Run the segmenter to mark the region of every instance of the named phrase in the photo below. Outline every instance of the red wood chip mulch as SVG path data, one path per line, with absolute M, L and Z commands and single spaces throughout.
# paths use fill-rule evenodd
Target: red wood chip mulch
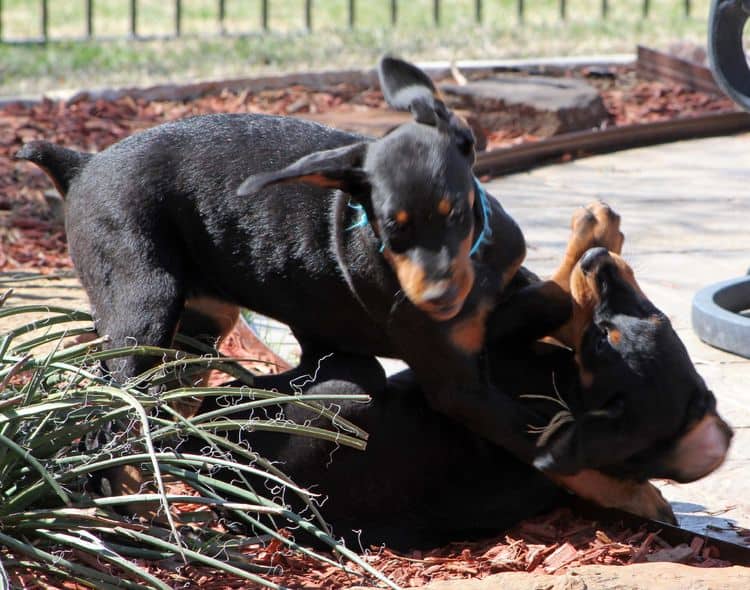
M 402 587 L 416 587 L 438 580 L 482 578 L 495 573 L 514 571 L 558 574 L 580 565 L 625 565 L 649 561 L 677 562 L 698 567 L 729 567 L 731 563 L 721 559 L 719 549 L 696 535 L 690 545 L 672 546 L 661 538 L 657 532 L 624 528 L 616 523 L 607 525 L 575 516 L 569 509 L 559 509 L 549 514 L 523 522 L 506 534 L 493 539 L 477 542 L 457 542 L 435 550 L 398 553 L 384 547 L 373 547 L 364 555 L 367 562 L 381 571 Z M 267 577 L 271 581 L 292 588 L 329 589 L 374 583 L 283 548 L 280 542 L 274 541 L 265 546 L 253 546 L 245 549 L 255 563 L 277 568 L 277 573 Z M 184 589 L 219 590 L 248 587 L 246 582 L 217 575 L 207 569 L 185 566 L 178 574 L 162 571 L 165 579 L 179 581 Z
M 690 544 L 670 545 L 655 532 L 628 529 L 616 524 L 606 525 L 577 517 L 567 509 L 559 509 L 549 514 L 523 522 L 506 534 L 493 539 L 476 542 L 457 542 L 435 550 L 398 553 L 385 547 L 372 547 L 364 556 L 367 562 L 388 576 L 401 587 L 418 587 L 433 581 L 483 578 L 501 572 L 531 572 L 560 575 L 573 567 L 587 565 L 626 565 L 645 562 L 672 562 L 698 567 L 730 567 L 731 563 L 721 558 L 718 548 L 696 535 Z M 322 589 L 345 588 L 355 585 L 376 585 L 375 581 L 340 569 L 286 549 L 280 541 L 275 540 L 265 545 L 249 545 L 243 551 L 257 565 L 273 568 L 273 573 L 263 576 L 270 581 L 294 589 Z M 138 562 L 142 567 L 174 587 L 186 590 L 224 590 L 256 587 L 248 581 L 203 567 L 182 564 L 176 558 L 164 563 Z M 56 588 L 77 589 L 77 585 L 62 585 L 52 580 L 44 581 L 35 574 L 15 571 L 11 579 L 23 588 Z M 353 571 L 361 571 L 358 567 L 349 565 Z

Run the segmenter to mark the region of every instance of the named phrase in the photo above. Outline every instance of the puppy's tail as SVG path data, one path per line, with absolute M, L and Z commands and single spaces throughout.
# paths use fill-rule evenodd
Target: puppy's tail
M 33 141 L 26 144 L 15 154 L 15 158 L 32 162 L 41 168 L 51 179 L 60 194 L 64 197 L 67 193 L 71 183 L 81 171 L 87 162 L 92 158 L 93 154 L 74 151 L 45 141 Z

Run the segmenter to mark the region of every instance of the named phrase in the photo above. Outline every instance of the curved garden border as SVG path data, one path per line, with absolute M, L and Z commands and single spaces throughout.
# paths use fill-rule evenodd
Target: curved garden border
M 750 275 L 724 281 L 710 285 L 698 291 L 694 297 L 692 307 L 692 319 L 693 329 L 700 339 L 712 346 L 750 359 L 750 317 L 742 315 L 741 312 L 750 308 Z

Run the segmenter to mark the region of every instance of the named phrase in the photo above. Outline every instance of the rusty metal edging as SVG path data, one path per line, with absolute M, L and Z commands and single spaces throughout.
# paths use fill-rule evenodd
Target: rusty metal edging
M 616 509 L 600 507 L 576 497 L 571 499 L 571 506 L 577 514 L 587 519 L 610 523 L 622 522 L 626 527 L 637 529 L 645 526 L 650 532 L 657 532 L 663 540 L 673 545 L 685 544 L 690 545 L 694 537 L 699 537 L 718 548 L 720 552 L 720 558 L 731 562 L 735 565 L 750 566 L 750 547 L 734 543 L 714 537 L 709 534 L 699 533 L 661 522 L 651 520 Z
M 601 130 L 573 132 L 555 136 L 535 142 L 505 148 L 501 148 L 478 154 L 475 170 L 476 175 L 498 175 L 527 170 L 537 166 L 557 160 L 564 156 L 581 157 L 626 149 L 682 140 L 733 134 L 750 130 L 750 114 L 742 112 L 732 112 L 704 115 L 659 122 L 617 127 Z

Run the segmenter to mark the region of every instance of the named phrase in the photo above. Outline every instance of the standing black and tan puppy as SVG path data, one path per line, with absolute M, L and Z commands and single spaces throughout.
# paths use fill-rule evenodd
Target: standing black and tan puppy
M 496 200 L 488 198 L 472 175 L 473 137 L 469 129 L 441 102 L 430 79 L 418 67 L 387 57 L 379 65 L 384 93 L 392 107 L 411 110 L 416 120 L 377 140 L 339 131 L 307 121 L 263 115 L 208 115 L 162 125 L 123 140 L 98 154 L 83 154 L 38 141 L 25 146 L 17 155 L 44 168 L 66 199 L 66 227 L 71 255 L 92 304 L 98 333 L 110 336 L 110 347 L 137 344 L 169 346 L 178 327 L 189 334 L 196 315 L 214 318 L 216 336 L 230 326 L 235 307 L 240 305 L 287 323 L 302 346 L 301 366 L 282 376 L 258 378 L 257 386 L 289 390 L 296 375 L 317 374 L 317 382 L 376 393 L 384 387 L 384 375 L 374 355 L 402 358 L 412 367 L 436 408 L 464 420 L 480 412 L 492 422 L 485 435 L 503 445 L 506 441 L 506 397 L 488 396 L 476 356 L 483 344 L 487 316 L 524 259 L 525 245 L 521 231 Z M 127 379 L 147 368 L 153 361 L 136 356 L 109 363 L 116 379 Z

